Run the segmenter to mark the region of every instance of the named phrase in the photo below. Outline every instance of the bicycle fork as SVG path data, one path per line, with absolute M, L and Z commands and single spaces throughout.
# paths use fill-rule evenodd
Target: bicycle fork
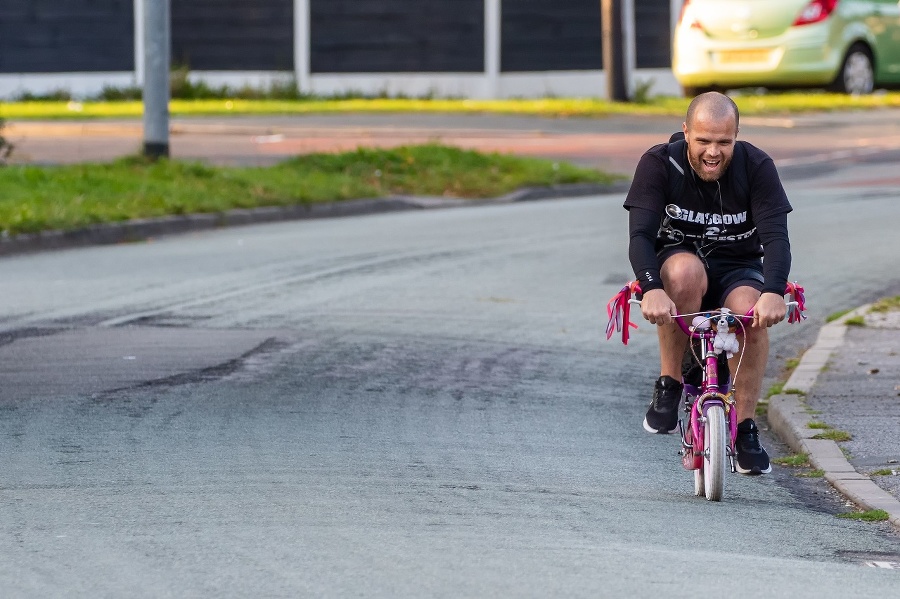
M 702 468 L 703 458 L 708 457 L 709 449 L 703 445 L 703 428 L 706 422 L 705 409 L 713 405 L 721 405 L 725 412 L 728 424 L 729 438 L 726 448 L 726 455 L 728 459 L 731 473 L 737 472 L 735 460 L 736 454 L 734 445 L 737 429 L 736 413 L 731 397 L 715 392 L 708 392 L 703 394 L 684 408 L 689 415 L 689 421 L 690 429 L 685 429 L 684 419 L 679 417 L 678 424 L 680 439 L 682 447 L 678 454 L 682 456 L 682 462 L 685 469 L 690 470 L 696 470 Z

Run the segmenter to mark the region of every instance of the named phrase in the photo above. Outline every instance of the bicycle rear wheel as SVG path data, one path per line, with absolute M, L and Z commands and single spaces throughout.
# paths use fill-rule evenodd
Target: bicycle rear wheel
M 720 501 L 723 495 L 726 455 L 726 422 L 724 408 L 720 405 L 712 405 L 706 411 L 706 420 L 704 428 L 704 445 L 703 480 L 707 501 Z

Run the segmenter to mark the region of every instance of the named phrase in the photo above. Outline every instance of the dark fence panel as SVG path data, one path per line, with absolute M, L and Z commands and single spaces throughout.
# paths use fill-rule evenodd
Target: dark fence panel
M 570 70 L 590 70 L 602 68 L 601 40 L 600 0 L 504 0 L 502 8 L 501 70 L 507 72 Z
M 635 24 L 636 64 L 637 68 L 669 68 L 671 64 L 671 27 L 670 23 L 671 9 L 669 0 L 635 0 Z
M 602 69 L 601 0 L 504 0 L 502 7 L 502 30 L 501 71 L 512 72 Z M 670 0 L 635 0 L 636 64 L 637 68 L 651 68 L 668 67 L 670 60 Z
M 261 70 L 292 71 L 294 67 L 293 18 L 293 0 L 171 0 L 172 61 L 174 65 L 187 67 L 194 70 L 236 71 L 247 70 Z
M 134 41 L 133 0 L 0 0 L 0 73 L 35 73 L 129 71 L 134 70 Z
M 313 73 L 442 72 L 481 72 L 484 67 L 484 0 L 311 0 L 311 69 Z M 0 73 L 81 72 L 128 71 L 134 68 L 134 33 L 133 0 L 0 0 Z M 294 70 L 293 0 L 171 0 L 173 64 L 199 70 Z M 503 0 L 501 69 L 506 72 L 602 69 L 600 0 Z M 638 68 L 667 68 L 670 64 L 670 0 L 635 0 L 636 58 Z
M 311 72 L 316 73 L 436 72 L 481 72 L 484 68 L 484 0 L 311 0 Z

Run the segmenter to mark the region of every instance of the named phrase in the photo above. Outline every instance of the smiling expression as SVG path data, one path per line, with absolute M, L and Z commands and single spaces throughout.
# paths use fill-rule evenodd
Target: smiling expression
M 715 118 L 711 112 L 700 108 L 695 114 L 690 124 L 684 123 L 683 128 L 688 147 L 688 159 L 692 168 L 703 181 L 710 182 L 717 181 L 724 174 L 732 159 L 738 130 L 734 114 L 729 114 L 723 118 Z

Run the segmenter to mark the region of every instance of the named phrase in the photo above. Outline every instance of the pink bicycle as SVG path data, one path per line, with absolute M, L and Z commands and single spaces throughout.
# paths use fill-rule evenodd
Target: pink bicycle
M 744 321 L 752 318 L 752 311 L 745 315 L 734 314 L 725 307 L 696 313 L 675 315 L 675 321 L 692 341 L 696 340 L 700 353 L 693 342 L 689 343 L 689 350 L 698 364 L 702 365 L 702 374 L 699 386 L 685 382 L 685 411 L 688 416 L 686 427 L 683 419 L 679 419 L 679 429 L 682 448 L 680 452 L 683 468 L 694 472 L 694 495 L 712 501 L 720 501 L 723 495 L 726 460 L 730 465 L 731 472 L 735 472 L 735 441 L 737 434 L 737 413 L 734 402 L 733 386 L 729 380 L 719 381 L 719 356 L 724 353 L 729 359 L 736 354 L 740 357 L 731 381 L 736 380 L 743 352 L 737 339 L 745 329 Z M 631 295 L 642 293 L 636 280 L 623 288 L 608 304 L 607 340 L 616 331 L 621 331 L 623 343 L 628 344 L 629 328 L 638 326 L 630 321 L 630 306 L 641 303 Z M 805 319 L 805 301 L 803 288 L 794 283 L 788 283 L 785 294 L 790 296 L 788 303 L 788 321 L 792 323 Z

